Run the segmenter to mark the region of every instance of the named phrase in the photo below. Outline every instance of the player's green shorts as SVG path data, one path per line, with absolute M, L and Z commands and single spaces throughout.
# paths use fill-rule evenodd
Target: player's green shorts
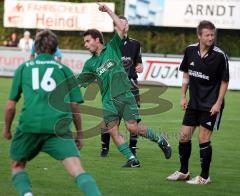
M 72 139 L 65 139 L 57 136 L 53 134 L 40 134 L 28 133 L 24 133 L 21 131 L 17 130 L 12 141 L 10 149 L 10 156 L 12 160 L 21 161 L 29 161 L 35 157 L 39 152 L 45 152 L 57 160 L 64 160 L 65 158 L 72 157 L 79 157 L 80 155 L 79 151 L 76 146 L 75 141 Z
M 115 97 L 111 100 L 109 100 L 105 102 L 103 102 L 103 113 L 105 125 L 106 124 L 110 123 L 108 122 L 117 121 L 115 120 L 120 121 L 123 117 L 124 121 L 135 120 L 139 122 L 141 119 L 139 113 L 137 104 L 135 99 L 134 96 L 131 91 L 129 91 L 127 92 L 122 94 L 116 97 Z

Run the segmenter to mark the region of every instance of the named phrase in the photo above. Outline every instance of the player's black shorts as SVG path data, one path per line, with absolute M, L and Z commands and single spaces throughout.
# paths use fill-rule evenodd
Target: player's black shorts
M 220 123 L 222 114 L 222 109 L 219 113 L 212 116 L 211 117 L 210 112 L 206 111 L 202 111 L 193 109 L 186 109 L 186 111 L 183 120 L 182 124 L 186 126 L 200 126 L 200 125 L 205 128 L 212 131 L 213 130 L 218 130 L 219 128 Z

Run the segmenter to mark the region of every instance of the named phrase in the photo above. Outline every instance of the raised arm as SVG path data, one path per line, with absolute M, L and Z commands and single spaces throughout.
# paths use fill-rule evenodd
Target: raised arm
M 104 4 L 102 4 L 98 3 L 99 6 L 99 10 L 103 12 L 107 12 L 111 18 L 112 18 L 114 23 L 116 27 L 116 30 L 120 38 L 123 39 L 125 32 L 125 27 L 121 20 L 119 18 L 109 7 Z

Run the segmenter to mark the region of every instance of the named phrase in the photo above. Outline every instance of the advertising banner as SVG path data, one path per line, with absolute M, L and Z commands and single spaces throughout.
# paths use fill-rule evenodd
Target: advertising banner
M 179 71 L 179 67 L 183 57 L 172 58 L 159 56 L 150 56 L 144 53 L 142 54 L 143 66 L 144 66 L 143 73 L 138 74 L 138 78 L 139 82 L 159 82 L 164 84 L 168 86 L 173 86 L 180 87 L 182 83 L 182 72 Z M 25 61 L 29 59 L 30 54 L 16 49 L 1 48 L 0 51 L 0 76 L 5 76 L 12 77 L 17 67 Z M 66 65 L 73 70 L 74 73 L 77 74 L 81 72 L 84 64 L 89 57 L 90 59 L 90 53 L 83 51 L 78 51 L 62 50 L 63 56 L 62 63 Z M 231 60 L 231 58 L 229 62 L 230 80 L 228 88 L 234 90 L 240 90 L 240 60 Z
M 224 29 L 240 29 L 240 0 L 143 0 L 126 0 L 125 5 L 125 16 L 129 19 L 129 24 L 136 25 L 168 26 L 169 27 L 196 27 L 201 20 L 209 20 L 213 22 L 217 28 Z
M 114 28 L 112 20 L 107 13 L 104 13 L 98 10 L 98 6 L 97 3 L 77 3 L 46 1 L 18 1 L 13 0 L 9 1 L 5 1 L 4 6 L 4 27 L 10 27 L 38 29 L 50 29 L 54 30 L 75 31 L 84 31 L 91 28 L 95 28 L 103 32 L 112 32 Z M 106 3 L 113 12 L 115 8 L 115 3 Z

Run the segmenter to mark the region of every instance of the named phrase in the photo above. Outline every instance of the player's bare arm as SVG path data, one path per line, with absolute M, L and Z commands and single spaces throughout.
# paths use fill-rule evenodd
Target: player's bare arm
M 5 111 L 5 125 L 3 129 L 3 137 L 8 140 L 10 140 L 12 138 L 11 129 L 12 122 L 14 118 L 16 110 L 16 102 L 11 100 L 8 100 L 7 105 Z
M 219 94 L 218 98 L 216 102 L 213 106 L 210 111 L 211 115 L 213 115 L 219 112 L 220 112 L 221 106 L 223 102 L 224 97 L 226 93 L 228 86 L 228 82 L 224 81 L 222 81 L 221 84 L 219 92 Z
M 103 12 L 107 12 L 111 18 L 112 18 L 114 23 L 116 27 L 116 30 L 121 39 L 123 39 L 125 32 L 125 26 L 119 18 L 109 7 L 104 4 L 102 4 L 98 3 L 99 7 L 99 10 Z
M 183 75 L 182 85 L 181 90 L 181 98 L 180 103 L 182 110 L 186 110 L 187 106 L 187 101 L 186 94 L 188 87 L 189 80 L 189 76 L 188 72 L 184 72 Z

